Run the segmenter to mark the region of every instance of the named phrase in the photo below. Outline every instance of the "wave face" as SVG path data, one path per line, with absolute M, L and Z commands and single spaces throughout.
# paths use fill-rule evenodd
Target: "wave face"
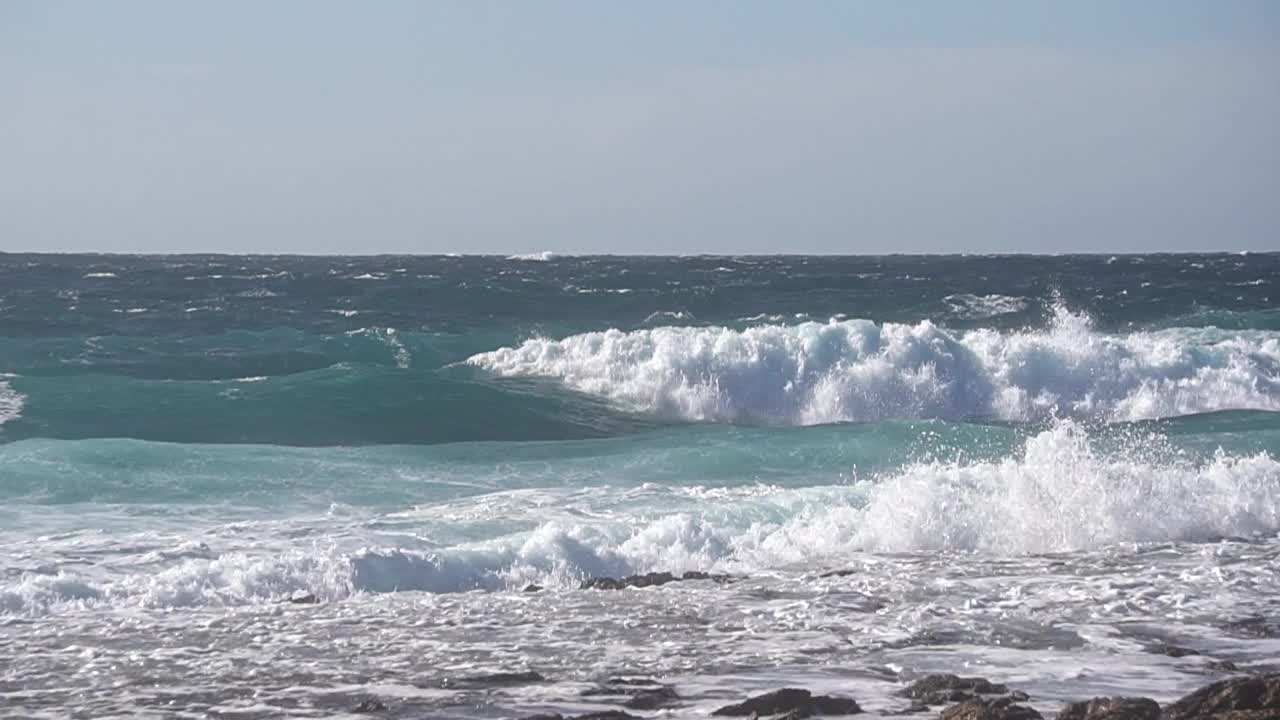
M 364 593 L 506 591 L 534 583 L 559 591 L 573 589 L 586 576 L 693 570 L 750 575 L 795 568 L 839 568 L 865 553 L 978 553 L 1000 556 L 1090 551 L 1125 543 L 1203 542 L 1221 538 L 1266 538 L 1280 532 L 1280 464 L 1270 452 L 1249 449 L 1280 440 L 1280 423 L 1272 415 L 1239 416 L 1234 450 L 1213 447 L 1203 419 L 1190 418 L 1159 433 L 1137 424 L 1098 433 L 1070 420 L 1037 432 L 963 425 L 901 425 L 900 438 L 932 436 L 933 447 L 966 447 L 968 459 L 894 459 L 882 429 L 871 427 L 795 429 L 785 436 L 723 428 L 582 445 L 560 453 L 518 444 L 465 451 L 465 446 L 413 453 L 406 447 L 311 457 L 313 451 L 197 447 L 195 456 L 158 444 L 98 449 L 97 484 L 61 478 L 63 497 L 44 501 L 188 503 L 201 494 L 215 502 L 194 528 L 162 524 L 120 546 L 76 530 L 50 533 L 45 542 L 109 558 L 107 575 L 78 566 L 38 568 L 0 581 L 0 612 L 42 614 L 97 605 L 162 608 L 275 603 L 301 592 L 336 601 Z M 140 457 L 153 452 L 161 464 L 195 463 L 207 477 L 184 493 L 145 495 L 166 476 Z M 6 478 L 25 461 L 29 475 L 66 443 L 18 449 L 7 462 Z M 109 483 L 111 459 L 131 457 L 129 468 Z M 91 459 L 86 447 L 63 455 L 61 467 Z M 1171 440 L 1180 434 L 1201 437 L 1203 447 Z M 818 456 L 795 467 L 776 459 L 809 456 Z M 852 475 L 839 470 L 851 458 L 860 462 Z M 34 521 L 15 518 L 13 533 Z M 283 505 L 294 509 L 283 519 L 275 509 Z M 841 443 L 860 451 L 833 451 Z M 496 468 L 485 456 L 504 458 Z
M 915 324 L 875 323 L 865 320 L 759 326 L 740 330 L 718 327 L 670 327 L 624 332 L 615 330 L 572 336 L 562 340 L 534 339 L 515 347 L 474 355 L 468 362 L 502 377 L 557 377 L 573 388 L 642 411 L 685 420 L 805 425 L 890 418 L 995 418 L 1011 421 L 1040 421 L 1054 417 L 1123 420 L 1169 417 L 1231 409 L 1280 410 L 1280 335 L 1261 332 L 1245 334 L 1183 329 L 1122 334 L 1097 333 L 1087 318 L 1058 307 L 1053 324 L 1044 330 L 948 332 L 927 320 Z

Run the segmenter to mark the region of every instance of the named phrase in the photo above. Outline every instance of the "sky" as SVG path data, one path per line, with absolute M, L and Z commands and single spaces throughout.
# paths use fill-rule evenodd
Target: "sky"
M 1280 3 L 1269 0 L 971 0 L 966 2 L 719 0 L 610 2 L 549 0 L 191 2 L 0 0 L 0 251 L 347 253 L 665 253 L 1118 252 L 1280 249 Z

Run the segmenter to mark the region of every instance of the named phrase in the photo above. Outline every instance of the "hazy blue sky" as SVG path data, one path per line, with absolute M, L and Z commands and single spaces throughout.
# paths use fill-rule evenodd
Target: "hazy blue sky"
M 1113 251 L 1280 248 L 1280 3 L 1269 0 L 846 1 L 422 2 L 77 2 L 0 0 L 0 250 L 343 252 L 660 252 Z

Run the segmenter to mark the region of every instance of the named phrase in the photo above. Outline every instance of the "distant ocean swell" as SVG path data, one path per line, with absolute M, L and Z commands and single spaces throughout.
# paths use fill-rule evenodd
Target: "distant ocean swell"
M 509 532 L 438 548 L 365 544 L 340 546 L 337 539 L 299 543 L 286 554 L 221 553 L 216 534 L 203 542 L 150 535 L 151 552 L 136 547 L 130 563 L 106 580 L 29 568 L 0 582 L 0 611 L 38 614 L 97 604 L 164 608 L 282 601 L 304 591 L 330 600 L 364 592 L 514 590 L 534 582 L 552 589 L 572 589 L 584 577 L 662 570 L 752 573 L 804 563 L 815 570 L 840 566 L 842 559 L 861 551 L 1021 554 L 1093 549 L 1124 542 L 1203 541 L 1223 537 L 1245 541 L 1280 530 L 1280 464 L 1269 453 L 1215 453 L 1196 457 L 1177 452 L 1158 436 L 1134 435 L 1124 449 L 1104 450 L 1074 421 L 1061 421 L 1029 437 L 1020 448 L 1002 459 L 919 462 L 841 483 L 794 487 L 750 484 L 735 487 L 673 486 L 646 483 L 627 488 L 590 486 L 496 492 L 483 496 L 483 510 L 467 497 L 425 508 L 378 515 L 354 514 L 340 524 L 352 529 L 403 524 L 424 530 L 442 512 L 464 526 L 474 514 L 503 516 Z M 603 516 L 591 510 L 595 502 L 613 503 Z M 260 520 L 263 532 L 288 530 Z

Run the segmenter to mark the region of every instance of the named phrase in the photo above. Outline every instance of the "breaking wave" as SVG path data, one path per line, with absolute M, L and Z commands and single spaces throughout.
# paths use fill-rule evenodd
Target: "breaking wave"
M 222 606 L 284 601 L 302 592 L 330 602 L 361 593 L 519 590 L 532 581 L 559 592 L 575 588 L 583 577 L 657 571 L 709 571 L 739 574 L 838 567 L 862 552 L 957 552 L 1006 556 L 1093 549 L 1124 543 L 1204 542 L 1221 538 L 1266 539 L 1280 531 L 1280 463 L 1268 453 L 1188 456 L 1157 435 L 1134 436 L 1121 448 L 1104 448 L 1075 421 L 1059 421 L 1004 458 L 980 461 L 922 462 L 843 484 L 788 488 L 765 485 L 675 488 L 649 484 L 627 494 L 628 507 L 602 514 L 573 509 L 555 519 L 545 520 L 546 496 L 507 492 L 467 500 L 484 507 L 503 507 L 503 516 L 541 517 L 530 529 L 431 551 L 390 546 L 345 550 L 319 544 L 272 554 L 217 553 L 194 540 L 161 557 L 170 563 L 157 570 L 155 552 L 144 556 L 134 571 L 106 582 L 64 573 L 28 572 L 0 581 L 0 613 L 35 614 L 99 604 L 148 607 Z M 571 506 L 591 490 L 573 487 L 563 503 Z
M 467 362 L 501 377 L 555 377 L 575 390 L 601 397 L 626 408 L 683 420 L 802 425 L 895 418 L 994 418 L 1011 421 L 1041 421 L 1059 416 L 1112 421 L 1169 417 L 1233 409 L 1280 411 L 1280 334 L 1267 331 L 1224 331 L 1211 328 L 1182 328 L 1111 335 L 1094 329 L 1089 318 L 1058 307 L 1051 327 L 1011 332 L 986 329 L 952 333 L 928 321 L 904 324 L 851 320 L 791 325 L 762 325 L 741 330 L 719 327 L 660 327 L 626 332 L 613 330 L 575 335 L 560 340 L 534 338 L 520 345 L 474 355 Z

